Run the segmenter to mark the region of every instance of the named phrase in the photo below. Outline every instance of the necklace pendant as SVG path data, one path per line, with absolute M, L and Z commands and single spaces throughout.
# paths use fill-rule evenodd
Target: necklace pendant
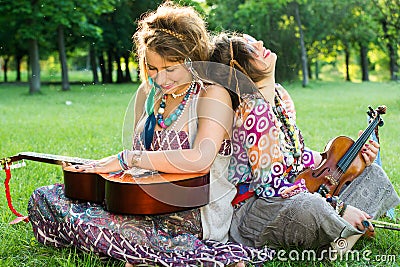
M 240 117 L 238 117 L 236 121 L 236 127 L 241 127 L 243 124 L 242 118 Z
M 186 91 L 178 94 L 171 93 L 173 94 L 171 94 L 174 99 L 175 99 L 182 96 L 188 92 Z
M 293 164 L 294 163 L 294 159 L 292 155 L 288 154 L 286 159 L 286 163 L 288 167 L 289 166 Z

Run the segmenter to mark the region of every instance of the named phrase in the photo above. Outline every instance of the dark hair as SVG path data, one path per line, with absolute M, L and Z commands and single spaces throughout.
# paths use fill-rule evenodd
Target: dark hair
M 234 68 L 242 72 L 245 71 L 244 74 L 248 76 L 253 82 L 257 82 L 263 79 L 269 72 L 263 71 L 265 70 L 255 68 L 252 61 L 254 59 L 253 52 L 254 48 L 245 42 L 241 34 L 233 33 L 222 33 L 213 37 L 213 52 L 211 56 L 210 61 L 218 62 L 227 65 L 231 65 L 231 60 L 235 60 L 240 66 L 239 68 L 235 63 Z M 234 54 L 232 59 L 231 51 Z
M 235 110 L 239 103 L 239 97 L 245 94 L 252 94 L 259 91 L 258 90 L 254 83 L 261 80 L 266 75 L 265 71 L 255 68 L 252 61 L 254 59 L 251 51 L 255 49 L 247 44 L 242 37 L 234 33 L 221 33 L 218 35 L 213 37 L 213 51 L 210 57 L 210 61 L 222 64 L 225 66 L 214 67 L 208 71 L 207 75 L 208 79 L 221 85 L 227 88 L 231 97 L 232 105 Z

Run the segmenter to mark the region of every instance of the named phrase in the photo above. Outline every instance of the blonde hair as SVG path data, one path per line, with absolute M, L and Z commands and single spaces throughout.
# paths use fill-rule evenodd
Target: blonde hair
M 186 7 L 180 6 L 168 1 L 159 6 L 156 11 L 145 14 L 139 21 L 137 30 L 133 37 L 140 68 L 141 77 L 143 81 L 147 81 L 147 70 L 145 64 L 145 55 L 146 49 L 152 50 L 169 61 L 183 63 L 185 59 L 190 58 L 191 61 L 208 61 L 211 52 L 209 36 L 204 21 L 198 12 L 192 7 Z

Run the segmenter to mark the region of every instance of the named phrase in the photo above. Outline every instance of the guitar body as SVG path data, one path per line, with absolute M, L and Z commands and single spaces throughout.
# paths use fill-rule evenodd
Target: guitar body
M 325 185 L 329 190 L 329 194 L 334 195 L 338 195 L 341 189 L 346 183 L 350 182 L 363 172 L 366 166 L 364 158 L 362 156 L 361 151 L 359 151 L 349 168 L 343 173 L 341 169 L 337 165 L 339 161 L 346 153 L 355 142 L 350 138 L 345 136 L 338 136 L 330 141 L 325 148 L 325 152 L 321 153 L 322 159 L 321 164 L 314 169 L 309 168 L 302 172 L 297 176 L 296 180 L 304 179 L 307 187 L 310 192 L 317 192 L 321 185 Z
M 171 213 L 190 209 L 206 205 L 209 201 L 209 174 L 158 174 L 150 175 L 152 176 L 135 178 L 128 174 L 120 178 L 110 178 L 106 175 L 102 175 L 105 179 L 105 206 L 108 211 L 118 213 L 140 215 L 149 215 Z
M 100 175 L 92 173 L 85 173 L 73 172 L 64 170 L 64 186 L 65 196 L 72 199 L 97 203 L 103 203 L 105 195 L 105 180 Z
M 112 175 L 104 174 L 73 172 L 64 170 L 64 184 L 65 196 L 71 199 L 99 203 L 105 203 L 106 210 L 114 213 L 118 213 L 134 215 L 150 215 L 170 213 L 186 210 L 206 205 L 209 201 L 209 174 L 169 174 L 165 173 L 161 174 L 157 173 L 152 175 L 140 177 L 134 177 L 127 173 L 120 177 L 113 177 Z

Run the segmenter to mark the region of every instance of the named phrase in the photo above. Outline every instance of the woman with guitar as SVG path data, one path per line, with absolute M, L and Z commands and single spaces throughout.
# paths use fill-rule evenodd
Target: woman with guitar
M 374 230 L 369 220 L 380 216 L 389 209 L 398 205 L 400 200 L 390 181 L 382 169 L 374 162 L 380 145 L 374 141 L 364 141 L 357 149 L 355 154 L 361 156 L 354 161 L 365 165 L 352 181 L 339 192 L 332 194 L 331 187 L 343 173 L 337 168 L 316 191 L 310 190 L 309 181 L 301 177 L 305 170 L 314 170 L 313 175 L 328 171 L 329 167 L 317 168 L 331 160 L 326 154 L 313 151 L 306 148 L 300 131 L 296 125 L 294 104 L 286 90 L 275 82 L 275 74 L 276 54 L 265 48 L 261 42 L 248 35 L 221 34 L 214 39 L 215 47 L 211 60 L 231 66 L 233 70 L 229 71 L 213 72 L 217 79 L 221 80 L 223 76 L 232 83 L 236 83 L 241 91 L 243 80 L 234 78 L 241 73 L 252 80 L 259 89 L 259 94 L 243 95 L 235 116 L 232 143 L 233 150 L 228 179 L 238 188 L 238 193 L 232 203 L 235 209 L 230 232 L 231 240 L 253 247 L 260 247 L 266 244 L 272 248 L 291 247 L 298 247 L 319 249 L 332 247 L 343 252 L 350 248 L 366 230 Z M 334 168 L 342 165 L 332 164 Z
M 66 171 L 93 173 L 108 173 L 134 169 L 145 169 L 168 173 L 191 173 L 210 174 L 209 204 L 204 206 L 170 214 L 139 216 L 113 214 L 105 210 L 102 205 L 90 203 L 78 203 L 65 197 L 62 186 L 58 185 L 39 188 L 33 194 L 29 203 L 29 217 L 32 223 L 35 235 L 39 242 L 59 247 L 73 245 L 85 251 L 91 251 L 97 254 L 110 256 L 127 262 L 126 266 L 139 263 L 188 265 L 204 262 L 219 262 L 223 264 L 229 264 L 252 255 L 259 255 L 263 253 L 249 253 L 250 248 L 238 245 L 226 244 L 233 210 L 230 204 L 236 193 L 235 187 L 226 180 L 230 156 L 230 132 L 233 119 L 233 112 L 230 95 L 225 88 L 207 83 L 199 77 L 201 70 L 194 70 L 192 62 L 209 60 L 210 50 L 209 38 L 204 22 L 192 7 L 182 7 L 166 2 L 155 11 L 144 15 L 138 23 L 138 29 L 134 36 L 143 81 L 138 90 L 135 105 L 136 120 L 133 146 L 133 150 L 125 150 L 113 156 L 87 164 L 65 166 Z M 273 255 L 266 248 L 263 255 Z

